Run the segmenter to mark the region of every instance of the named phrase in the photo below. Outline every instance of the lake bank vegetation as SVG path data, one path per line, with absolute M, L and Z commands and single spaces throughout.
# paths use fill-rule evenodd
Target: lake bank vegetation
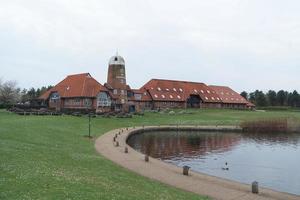
M 291 133 L 300 133 L 300 120 L 295 118 L 272 118 L 268 119 L 259 119 L 242 121 L 240 125 L 244 133 L 245 132 L 258 133 L 258 132 L 263 133 L 286 133 L 284 132 Z

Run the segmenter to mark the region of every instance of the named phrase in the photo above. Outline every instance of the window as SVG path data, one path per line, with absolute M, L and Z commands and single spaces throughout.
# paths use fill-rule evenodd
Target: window
M 213 97 L 210 98 L 213 100 L 215 100 L 215 98 Z
M 124 95 L 125 94 L 124 90 L 121 90 L 121 95 Z
M 204 91 L 203 90 L 200 91 L 203 95 Z
M 174 96 L 170 95 L 170 98 L 173 99 L 173 97 Z
M 167 89 L 166 87 L 166 91 L 169 91 L 168 87 Z
M 159 91 L 161 91 L 161 88 L 159 87 L 156 89 Z
M 158 98 L 158 95 L 155 94 L 154 97 L 157 98 Z
M 218 98 L 217 96 L 217 100 L 220 100 L 219 96 Z
M 174 89 L 172 90 L 176 92 L 177 91 L 176 88 L 172 88 Z
M 195 93 L 199 93 L 198 92 L 195 88 L 194 91 Z
M 178 95 L 177 98 L 180 99 L 181 99 L 181 96 Z
M 92 100 L 90 99 L 84 99 L 84 104 L 86 107 L 90 107 L 92 104 Z
M 135 100 L 141 100 L 142 96 L 141 94 L 134 94 Z
M 208 89 L 207 92 L 208 93 L 210 94 L 210 91 Z
M 105 92 L 100 92 L 97 97 L 97 107 L 102 107 L 111 106 L 111 99 L 109 95 Z
M 118 93 L 117 89 L 114 89 L 113 92 L 113 94 L 118 94 Z
M 120 83 L 123 84 L 125 83 L 125 80 L 124 79 L 120 79 Z
M 50 98 L 50 102 L 51 102 L 55 103 L 59 101 L 60 97 L 58 93 L 56 92 L 55 92 L 51 94 Z
M 161 95 L 163 99 L 164 97 L 165 99 L 165 95 Z
M 205 96 L 205 99 L 208 100 L 208 97 Z
M 179 88 L 179 91 L 182 92 L 183 92 L 182 88 Z

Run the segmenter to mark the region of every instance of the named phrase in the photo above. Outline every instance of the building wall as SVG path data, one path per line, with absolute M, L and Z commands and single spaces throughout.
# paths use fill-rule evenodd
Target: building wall
M 201 108 L 222 108 L 222 104 L 220 103 L 202 103 L 201 106 Z
M 63 108 L 68 109 L 96 109 L 95 104 L 95 99 L 93 98 L 81 98 L 78 97 L 74 98 L 65 98 L 63 101 Z
M 226 108 L 237 109 L 248 109 L 247 105 L 245 104 L 237 104 L 223 103 L 222 106 L 222 108 Z
M 153 108 L 155 109 L 159 109 L 174 108 L 185 108 L 186 104 L 185 106 L 185 102 L 174 102 L 166 101 L 168 102 L 162 101 L 154 101 L 153 104 Z
M 109 65 L 107 82 L 113 89 L 112 91 L 114 95 L 118 97 L 116 104 L 126 104 L 127 102 L 127 91 L 125 66 L 124 65 L 120 65 L 112 64 L 113 65 Z

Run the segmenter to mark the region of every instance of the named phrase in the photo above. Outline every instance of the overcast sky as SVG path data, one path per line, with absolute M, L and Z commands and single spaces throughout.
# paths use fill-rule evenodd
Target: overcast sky
M 239 92 L 243 90 L 252 91 L 256 89 L 266 90 L 271 89 L 300 90 L 300 0 L 294 0 L 156 0 L 106 0 L 0 0 L 0 77 L 5 80 L 16 80 L 21 88 L 38 87 L 46 85 L 55 85 L 67 75 L 88 72 L 101 83 L 105 84 L 109 58 L 117 52 L 124 57 L 126 62 L 127 82 L 133 88 L 138 88 L 152 78 L 159 78 L 194 81 L 217 85 L 228 85 Z

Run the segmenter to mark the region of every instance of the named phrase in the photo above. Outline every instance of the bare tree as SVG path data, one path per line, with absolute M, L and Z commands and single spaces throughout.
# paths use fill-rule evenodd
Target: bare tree
M 13 104 L 19 101 L 20 97 L 20 88 L 17 87 L 17 82 L 15 81 L 7 81 L 3 83 L 1 85 L 1 81 L 0 83 L 0 103 L 3 104 Z

